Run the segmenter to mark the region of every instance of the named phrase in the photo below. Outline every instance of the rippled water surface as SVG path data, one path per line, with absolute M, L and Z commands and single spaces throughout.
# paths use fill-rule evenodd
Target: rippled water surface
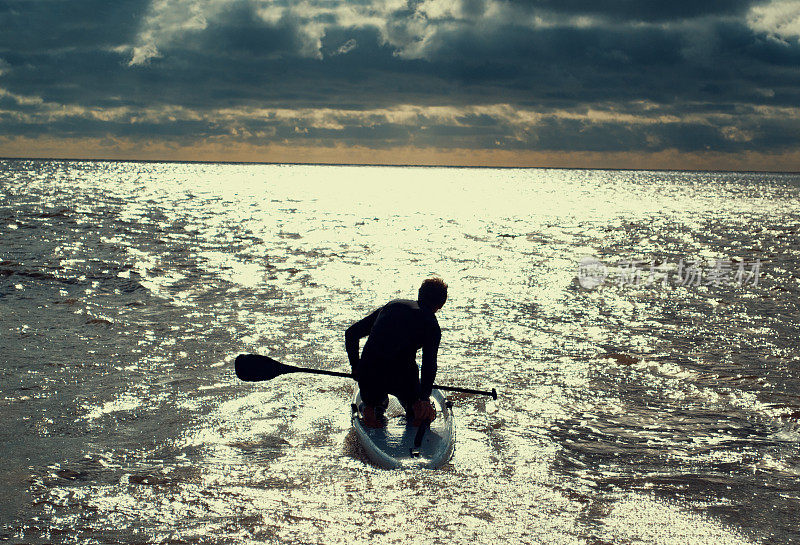
M 0 484 L 0 539 L 20 543 L 406 543 L 800 543 L 800 311 L 800 177 L 790 175 L 591 171 L 0 161 Z M 346 371 L 343 332 L 348 325 L 393 297 L 413 297 L 421 280 L 433 273 L 450 283 L 450 300 L 438 316 L 443 332 L 437 383 L 499 390 L 499 401 L 455 394 L 458 442 L 454 459 L 440 470 L 385 471 L 368 464 L 351 435 L 348 404 L 353 384 L 337 378 L 295 374 L 256 384 L 238 382 L 231 361 L 240 352 L 259 352 L 292 364 Z M 577 264 L 587 257 L 602 274 L 594 285 L 586 284 Z

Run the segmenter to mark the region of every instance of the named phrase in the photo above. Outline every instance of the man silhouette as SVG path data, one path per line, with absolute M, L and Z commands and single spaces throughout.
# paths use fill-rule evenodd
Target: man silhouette
M 436 412 L 429 399 L 437 370 L 437 354 L 441 336 L 441 331 L 435 314 L 447 300 L 447 285 L 441 278 L 429 278 L 423 282 L 419 289 L 417 301 L 401 299 L 391 301 L 348 328 L 345 333 L 345 344 L 354 377 L 358 382 L 364 406 L 364 425 L 375 428 L 386 424 L 382 416 L 388 402 L 388 394 L 396 396 L 415 426 L 435 420 Z M 421 378 L 416 362 L 416 351 L 422 348 Z M 364 337 L 368 337 L 359 359 L 359 340 Z

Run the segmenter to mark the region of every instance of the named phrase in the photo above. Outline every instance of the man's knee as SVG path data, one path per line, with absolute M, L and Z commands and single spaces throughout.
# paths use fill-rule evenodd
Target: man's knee
M 384 406 L 388 404 L 388 392 L 378 384 L 374 382 L 363 380 L 359 380 L 359 387 L 362 401 L 366 404 L 373 406 Z

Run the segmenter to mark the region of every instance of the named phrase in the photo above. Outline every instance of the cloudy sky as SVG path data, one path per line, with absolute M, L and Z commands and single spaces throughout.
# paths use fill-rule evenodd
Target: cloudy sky
M 301 2 L 253 0 L 0 0 L 0 156 L 114 158 L 609 167 L 708 168 L 800 171 L 800 0 L 309 0 Z

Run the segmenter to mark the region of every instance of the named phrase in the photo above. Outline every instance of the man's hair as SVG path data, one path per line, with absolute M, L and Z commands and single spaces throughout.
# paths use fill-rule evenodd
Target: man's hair
M 434 277 L 425 280 L 419 289 L 418 296 L 418 302 L 434 309 L 442 307 L 447 299 L 447 284 L 440 278 Z

